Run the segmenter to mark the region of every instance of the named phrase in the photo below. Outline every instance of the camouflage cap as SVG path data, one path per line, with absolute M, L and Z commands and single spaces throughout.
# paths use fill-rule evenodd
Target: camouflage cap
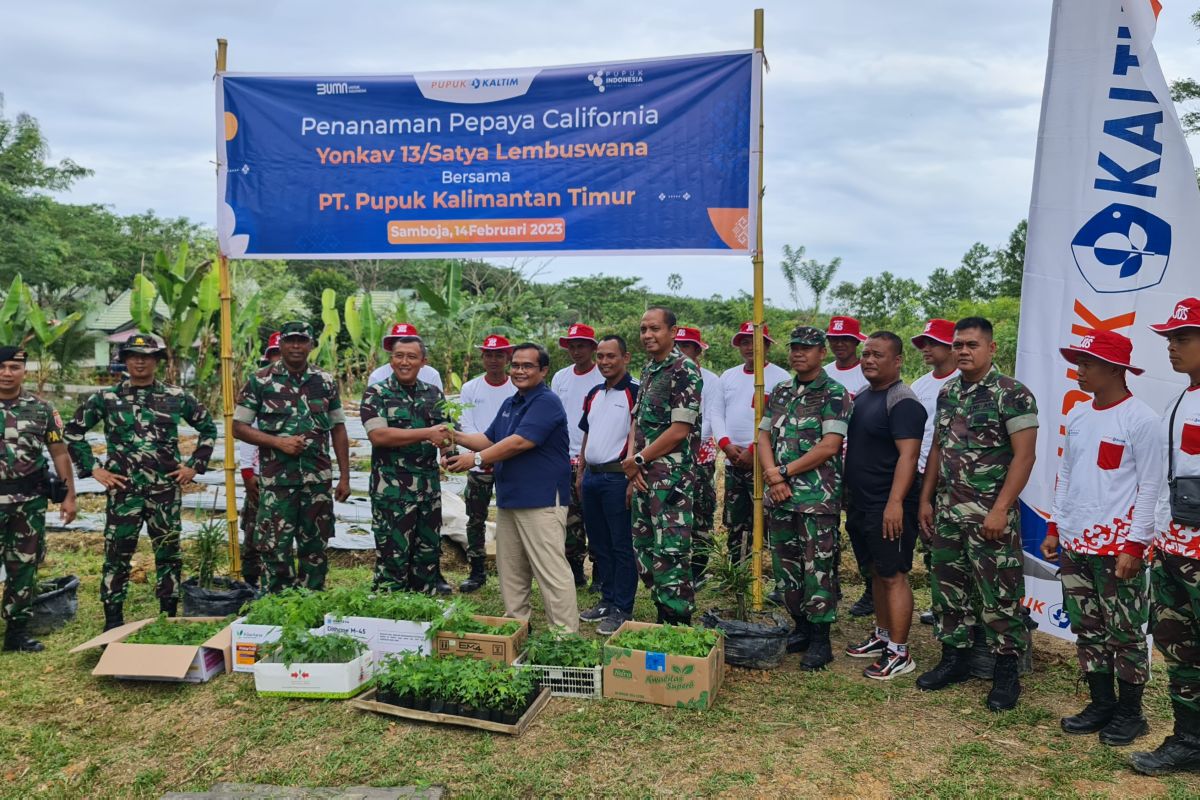
M 312 327 L 309 323 L 302 321 L 289 321 L 282 326 L 279 332 L 281 340 L 291 337 L 303 337 L 314 341 L 316 337 Z
M 797 326 L 790 332 L 789 344 L 793 345 L 812 346 L 824 345 L 826 341 L 826 335 L 824 331 L 812 326 Z
M 151 334 L 136 333 L 125 340 L 119 348 L 119 357 L 123 358 L 128 355 L 136 354 L 160 356 L 164 354 L 165 347 L 158 338 Z

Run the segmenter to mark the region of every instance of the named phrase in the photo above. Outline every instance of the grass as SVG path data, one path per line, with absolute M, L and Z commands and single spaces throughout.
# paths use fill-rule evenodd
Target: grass
M 76 573 L 82 580 L 79 617 L 45 640 L 46 653 L 0 655 L 0 797 L 158 797 L 168 791 L 202 791 L 219 781 L 309 785 L 445 785 L 452 796 L 491 797 L 591 796 L 860 797 L 1200 797 L 1200 776 L 1154 779 L 1137 776 L 1125 766 L 1127 751 L 1102 747 L 1095 737 L 1067 737 L 1058 728 L 1058 718 L 1083 706 L 1071 647 L 1043 635 L 1036 636 L 1035 675 L 1027 678 L 1020 708 L 997 716 L 982 706 L 988 684 L 976 680 L 929 696 L 914 689 L 915 673 L 881 685 L 860 677 L 863 662 L 840 656 L 826 673 L 802 674 L 793 655 L 772 673 L 732 669 L 713 709 L 703 713 L 618 701 L 579 701 L 556 698 L 522 738 L 405 722 L 355 711 L 344 703 L 257 698 L 251 676 L 236 674 L 193 686 L 118 681 L 91 677 L 99 653 L 68 654 L 70 647 L 98 633 L 103 622 L 97 597 L 102 547 L 98 534 L 52 534 L 44 576 Z M 1158 658 L 1147 698 L 1153 733 L 1136 746 L 1153 748 L 1170 729 L 1165 676 Z M 369 581 L 370 559 L 339 557 L 329 576 L 333 586 Z M 134 583 L 126 618 L 152 616 L 157 610 L 150 584 Z M 932 665 L 939 653 L 928 628 L 917 625 L 911 638 L 919 669 Z M 843 614 L 833 630 L 836 647 L 865 636 L 868 624 Z M 494 578 L 474 598 L 488 614 L 502 609 Z M 654 608 L 639 591 L 637 617 L 651 620 Z M 447 559 L 447 577 L 453 584 L 466 576 Z M 149 545 L 143 538 L 137 559 L 150 564 Z M 843 613 L 861 589 L 848 585 Z M 928 604 L 927 589 L 918 589 L 918 608 Z M 702 606 L 719 601 L 701 592 Z M 595 598 L 580 592 L 581 608 Z M 539 610 L 533 625 L 545 625 Z

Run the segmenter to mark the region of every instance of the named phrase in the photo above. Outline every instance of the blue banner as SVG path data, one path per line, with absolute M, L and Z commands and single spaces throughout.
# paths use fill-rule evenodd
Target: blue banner
M 385 76 L 295 76 L 220 73 L 217 80 L 218 230 L 223 253 L 236 258 L 392 258 L 534 254 L 747 254 L 755 247 L 754 192 L 757 155 L 750 150 L 758 113 L 759 57 L 752 51 L 593 65 Z

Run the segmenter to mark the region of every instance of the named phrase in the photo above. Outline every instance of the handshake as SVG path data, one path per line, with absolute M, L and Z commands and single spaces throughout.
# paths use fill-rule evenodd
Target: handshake
M 455 445 L 455 430 L 450 426 L 444 424 L 426 428 L 426 440 L 439 448 L 445 453 L 454 449 Z

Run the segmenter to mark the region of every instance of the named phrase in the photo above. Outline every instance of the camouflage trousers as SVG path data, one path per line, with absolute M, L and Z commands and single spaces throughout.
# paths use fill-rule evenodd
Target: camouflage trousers
M 393 591 L 433 592 L 441 553 L 440 531 L 442 522 L 440 483 L 436 476 L 412 475 L 413 483 L 404 491 L 389 497 L 372 496 L 372 521 L 377 553 L 374 575 L 374 588 Z
M 256 545 L 262 560 L 265 590 L 274 593 L 298 584 L 313 590 L 323 590 L 328 567 L 325 546 L 333 534 L 333 504 L 329 483 L 310 483 L 301 485 L 260 486 L 260 498 L 256 524 Z M 295 553 L 293 557 L 293 540 L 295 544 Z
M 178 599 L 182 568 L 180 533 L 181 491 L 175 484 L 132 491 L 109 492 L 107 496 L 105 539 L 105 553 L 99 597 L 106 606 L 122 607 L 127 597 L 132 558 L 136 550 L 141 530 L 144 523 L 153 548 L 155 563 L 155 595 L 161 599 Z
M 632 530 L 639 577 L 648 589 L 656 606 L 674 617 L 690 617 L 694 606 L 694 590 L 691 571 L 694 484 L 693 471 L 657 464 L 647 472 L 648 491 L 634 491 L 632 498 Z
M 1016 511 L 1010 511 L 1008 523 L 1003 537 L 997 540 L 984 540 L 981 531 L 983 515 L 960 515 L 953 509 L 938 508 L 931 545 L 931 589 L 933 610 L 939 618 L 937 637 L 943 644 L 962 649 L 971 646 L 970 624 L 976 620 L 984 628 L 991 651 L 999 655 L 1019 655 L 1025 647 L 1024 624 L 1020 603 L 1024 588 L 1022 551 L 1019 522 Z
M 582 565 L 588 554 L 587 538 L 583 519 L 581 499 L 579 494 L 577 481 L 579 466 L 572 462 L 570 478 L 570 500 L 567 511 L 565 551 L 567 559 L 572 565 Z
M 771 508 L 768 519 L 769 537 L 773 550 L 776 580 L 785 593 L 789 612 L 796 617 L 802 616 L 815 623 L 831 623 L 836 619 L 837 589 L 834 567 L 834 546 L 839 533 L 839 516 L 809 514 Z
M 6 580 L 3 596 L 2 616 L 7 621 L 20 623 L 29 619 L 36 594 L 37 555 L 44 536 L 45 516 L 48 500 L 42 496 L 22 503 L 10 503 L 0 504 L 0 552 L 6 573 Z
M 1060 575 L 1064 605 L 1071 623 L 1071 630 L 1076 636 L 1077 657 L 1083 673 L 1115 673 L 1120 680 L 1134 684 L 1145 684 L 1149 678 L 1149 657 L 1143 628 L 1148 618 L 1147 580 L 1144 571 L 1132 579 L 1122 580 L 1116 577 L 1117 557 L 1081 554 L 1063 549 Z
M 1171 699 L 1195 711 L 1200 711 L 1200 560 L 1160 552 L 1156 554 L 1150 571 L 1151 583 L 1150 617 L 1154 644 L 1164 657 L 1169 680 L 1169 694 Z
M 468 518 L 466 528 L 468 544 L 466 553 L 469 560 L 485 558 L 486 521 L 493 495 L 495 478 L 492 472 L 468 472 L 464 501 Z
M 242 579 L 248 583 L 256 585 L 261 577 L 263 569 L 261 556 L 257 548 L 255 535 L 259 502 L 259 496 L 247 492 L 241 510 L 240 525 L 242 533 L 242 541 L 240 549 Z
M 716 498 L 715 481 L 715 462 L 708 464 L 697 464 L 694 469 L 695 478 L 694 517 L 692 568 L 693 579 L 698 580 L 706 569 L 709 558 L 709 551 L 713 543 L 713 529 L 715 521 Z
M 728 546 L 731 556 L 742 562 L 748 557 L 752 545 L 753 523 L 753 470 L 736 468 L 727 462 L 724 474 L 724 486 L 723 493 L 724 501 L 723 518 L 726 529 Z

